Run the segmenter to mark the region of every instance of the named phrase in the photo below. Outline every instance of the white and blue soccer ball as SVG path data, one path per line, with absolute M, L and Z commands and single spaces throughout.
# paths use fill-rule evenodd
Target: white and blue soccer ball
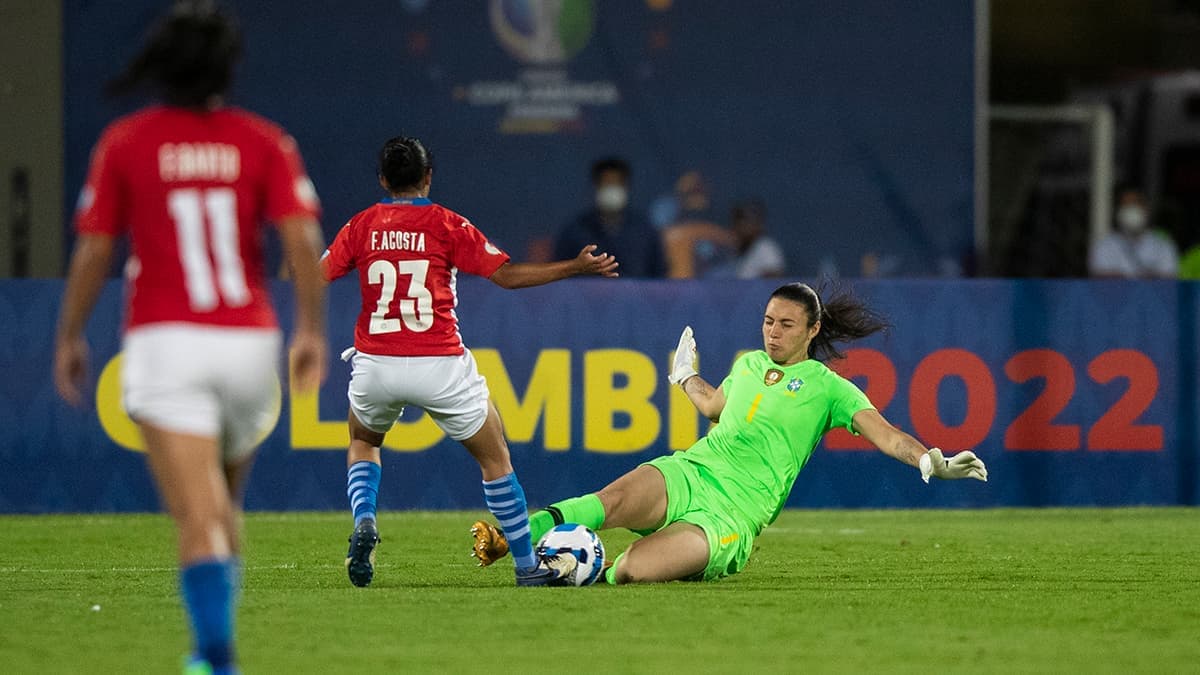
M 565 523 L 556 526 L 544 535 L 537 544 L 535 552 L 539 558 L 554 556 L 572 556 L 577 562 L 575 569 L 565 577 L 549 584 L 557 586 L 583 586 L 595 583 L 602 576 L 605 560 L 605 551 L 599 536 L 592 530 L 582 525 L 574 523 Z

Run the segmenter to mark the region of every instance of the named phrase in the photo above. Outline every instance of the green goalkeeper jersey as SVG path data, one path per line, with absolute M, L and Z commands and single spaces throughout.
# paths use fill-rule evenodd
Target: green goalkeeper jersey
M 866 396 L 855 384 L 840 376 L 818 361 L 810 359 L 788 366 L 779 366 L 762 350 L 748 353 L 737 359 L 722 386 L 726 402 L 716 427 L 679 457 L 705 468 L 719 488 L 754 526 L 756 534 L 774 520 L 784 505 L 799 471 L 803 468 L 822 436 L 832 428 L 841 427 L 851 430 L 852 416 L 860 410 L 874 408 Z

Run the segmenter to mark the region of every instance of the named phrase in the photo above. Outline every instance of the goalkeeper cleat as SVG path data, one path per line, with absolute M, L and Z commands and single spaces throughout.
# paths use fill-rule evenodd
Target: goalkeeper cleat
M 516 570 L 516 584 L 523 587 L 551 585 L 555 582 L 564 579 L 574 571 L 578 565 L 577 559 L 569 554 L 542 557 L 535 567 Z
M 373 568 L 375 560 L 375 547 L 381 541 L 376 526 L 375 520 L 370 518 L 364 518 L 356 527 L 349 539 L 349 548 L 345 562 L 349 578 L 352 584 L 359 587 L 367 587 L 373 579 Z
M 509 551 L 508 543 L 504 535 L 499 529 L 483 520 L 475 522 L 471 529 L 474 540 L 472 556 L 478 559 L 478 566 L 488 566 L 507 555 Z
M 183 672 L 186 675 L 213 675 L 213 670 L 208 662 L 198 657 L 186 657 Z
M 240 672 L 236 666 L 231 664 L 225 668 L 219 669 L 214 669 L 209 662 L 199 657 L 192 656 L 185 659 L 184 671 L 184 675 L 238 675 Z

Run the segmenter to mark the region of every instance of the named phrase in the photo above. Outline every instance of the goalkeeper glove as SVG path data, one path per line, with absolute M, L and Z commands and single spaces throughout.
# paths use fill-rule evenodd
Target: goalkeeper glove
M 668 377 L 670 383 L 682 386 L 687 379 L 698 374 L 697 368 L 698 360 L 696 346 L 691 326 L 686 326 L 682 333 L 675 353 L 671 370 Z
M 963 451 L 946 459 L 939 448 L 931 448 L 919 461 L 921 476 L 924 482 L 928 483 L 931 476 L 935 476 L 942 479 L 951 479 L 972 478 L 987 482 L 987 469 L 983 462 L 972 451 Z

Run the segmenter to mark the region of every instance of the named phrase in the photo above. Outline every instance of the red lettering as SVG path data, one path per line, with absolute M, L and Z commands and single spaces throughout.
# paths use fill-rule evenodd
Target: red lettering
M 976 448 L 987 436 L 995 419 L 997 403 L 995 384 L 987 365 L 974 353 L 961 349 L 942 349 L 932 353 L 919 363 L 913 374 L 909 392 L 910 416 L 914 429 L 923 442 L 948 449 Z M 942 421 L 938 408 L 938 390 L 943 379 L 950 376 L 959 377 L 966 386 L 966 416 L 962 423 L 952 428 Z
M 1021 352 L 1012 357 L 1005 366 L 1005 373 L 1012 382 L 1023 383 L 1038 377 L 1044 381 L 1044 388 L 1025 411 L 1020 414 L 1009 426 L 1004 435 L 1004 448 L 1014 450 L 1079 450 L 1081 441 L 1081 431 L 1078 425 L 1053 424 L 1053 420 L 1066 408 L 1075 391 L 1075 374 L 1070 362 L 1059 352 L 1048 349 L 1034 349 Z
M 1163 451 L 1163 428 L 1159 425 L 1139 425 L 1134 423 L 1149 407 L 1158 391 L 1159 381 L 1157 370 L 1152 360 L 1139 350 L 1116 349 L 1103 352 L 1088 364 L 1088 377 L 1101 384 L 1106 384 L 1119 377 L 1127 378 L 1129 385 L 1125 392 L 1101 418 L 1092 426 L 1087 435 L 1088 450 L 1096 451 Z
M 878 410 L 882 411 L 893 401 L 897 388 L 897 376 L 895 366 L 887 356 L 874 349 L 859 348 L 847 350 L 845 359 L 832 363 L 830 367 L 841 376 L 850 379 L 857 377 L 865 378 L 864 392 Z M 824 438 L 825 447 L 831 450 L 865 450 L 874 449 L 873 445 L 866 439 L 853 435 L 842 427 L 829 431 Z

